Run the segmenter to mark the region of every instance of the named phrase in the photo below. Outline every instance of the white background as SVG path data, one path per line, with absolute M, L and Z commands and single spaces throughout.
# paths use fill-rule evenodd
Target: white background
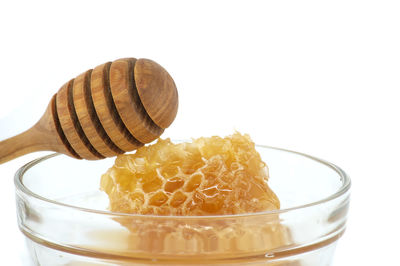
M 400 151 L 399 104 L 400 74 L 400 4 L 396 1 L 205 1 L 0 1 L 0 139 L 4 139 L 31 127 L 43 113 L 50 98 L 64 83 L 82 72 L 99 64 L 122 57 L 150 58 L 164 66 L 174 78 L 179 90 L 180 104 L 177 119 L 164 135 L 176 138 L 189 138 L 203 135 L 230 134 L 236 129 L 249 134 L 258 143 L 300 151 L 331 161 L 345 170 L 352 178 L 352 199 L 347 231 L 338 246 L 334 265 L 396 265 L 398 258 L 399 223 Z M 14 199 L 13 174 L 21 165 L 42 154 L 36 152 L 0 166 L 0 250 L 2 265 L 17 265 L 21 263 L 23 242 L 16 225 Z

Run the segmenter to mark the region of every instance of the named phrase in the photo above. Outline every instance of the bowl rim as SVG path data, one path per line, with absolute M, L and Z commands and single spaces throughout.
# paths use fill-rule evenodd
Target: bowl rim
M 158 219 L 183 219 L 187 220 L 194 219 L 221 219 L 259 216 L 272 215 L 276 215 L 294 211 L 313 207 L 336 199 L 345 194 L 350 190 L 351 184 L 351 179 L 341 168 L 334 164 L 319 158 L 303 153 L 287 149 L 264 145 L 256 145 L 256 147 L 264 148 L 286 152 L 302 156 L 311 159 L 328 167 L 335 171 L 339 176 L 342 182 L 342 186 L 334 193 L 326 197 L 316 201 L 284 209 L 272 210 L 259 212 L 238 214 L 220 215 L 194 216 L 185 216 L 167 215 L 163 216 L 159 215 L 153 215 L 133 214 L 100 210 L 91 209 L 68 204 L 49 199 L 33 192 L 24 185 L 22 180 L 24 175 L 29 169 L 43 161 L 50 159 L 57 156 L 66 156 L 59 153 L 54 153 L 37 158 L 27 163 L 18 169 L 14 176 L 14 183 L 17 190 L 29 196 L 48 203 L 65 208 L 71 208 L 78 211 L 102 215 L 112 216 L 116 216 Z

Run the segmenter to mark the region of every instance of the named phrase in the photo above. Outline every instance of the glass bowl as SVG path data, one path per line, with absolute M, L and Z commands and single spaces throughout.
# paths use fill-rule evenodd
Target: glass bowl
M 331 265 L 336 242 L 344 232 L 349 204 L 350 190 L 350 178 L 338 167 L 325 161 L 303 154 L 287 150 L 263 146 L 256 147 L 269 168 L 270 178 L 269 183 L 281 201 L 281 210 L 237 215 L 205 216 L 165 216 L 135 215 L 111 212 L 107 210 L 108 198 L 106 194 L 99 190 L 100 178 L 113 163 L 113 159 L 94 161 L 76 160 L 63 155 L 53 154 L 33 161 L 20 168 L 15 177 L 17 212 L 19 227 L 25 237 L 28 251 L 33 265 L 170 265 L 236 265 L 317 266 Z

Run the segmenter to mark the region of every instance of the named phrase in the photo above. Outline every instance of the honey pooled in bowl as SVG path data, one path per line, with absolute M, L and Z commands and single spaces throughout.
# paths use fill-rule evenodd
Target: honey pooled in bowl
M 278 198 L 267 184 L 268 178 L 268 166 L 263 162 L 250 137 L 236 132 L 232 135 L 224 138 L 215 136 L 207 138 L 203 137 L 195 139 L 191 142 L 174 144 L 168 139 L 160 139 L 154 144 L 140 148 L 133 154 L 124 154 L 117 157 L 115 163 L 101 178 L 101 189 L 109 195 L 110 211 L 137 214 L 172 215 L 223 215 L 256 212 L 279 209 L 280 205 Z

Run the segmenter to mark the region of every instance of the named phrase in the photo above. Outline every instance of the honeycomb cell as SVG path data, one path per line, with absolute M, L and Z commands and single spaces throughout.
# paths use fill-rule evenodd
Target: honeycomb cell
M 179 191 L 178 191 L 173 194 L 173 195 L 170 202 L 170 206 L 176 208 L 182 204 L 186 201 L 187 197 L 183 192 Z
M 144 193 L 148 193 L 153 192 L 158 190 L 162 187 L 163 183 L 163 181 L 159 178 L 154 178 L 148 182 L 144 183 L 142 187 Z
M 166 181 L 165 185 L 164 186 L 164 191 L 172 193 L 173 192 L 178 189 L 180 189 L 185 183 L 184 179 L 183 179 L 179 177 L 175 177 Z
M 149 205 L 154 206 L 160 206 L 164 204 L 168 199 L 168 197 L 164 192 L 160 191 L 150 197 L 149 201 Z
M 179 170 L 178 166 L 174 165 L 167 165 L 164 167 L 162 167 L 161 171 L 161 175 L 166 178 L 168 179 L 169 178 L 174 177 L 178 174 Z
M 194 189 L 198 188 L 201 184 L 203 180 L 203 174 L 201 173 L 195 173 L 190 176 L 188 181 L 184 189 L 185 192 L 190 192 L 194 191 Z
M 133 202 L 137 201 L 140 204 L 144 204 L 144 202 L 145 198 L 143 193 L 139 192 L 135 192 L 130 194 L 129 195 L 129 200 Z

